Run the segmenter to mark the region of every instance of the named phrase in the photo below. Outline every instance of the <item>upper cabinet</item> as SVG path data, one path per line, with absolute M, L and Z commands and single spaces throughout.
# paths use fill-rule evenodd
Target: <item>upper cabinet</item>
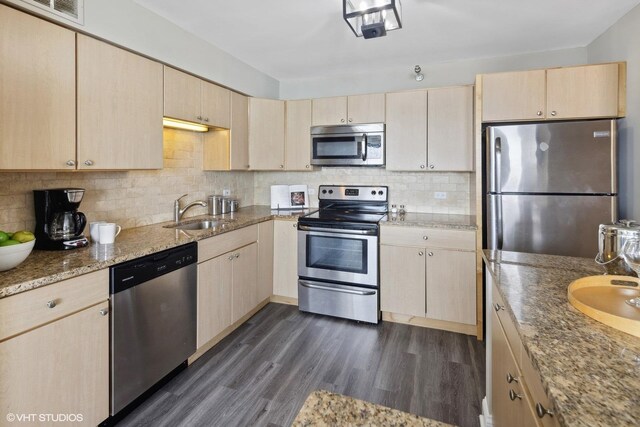
M 310 133 L 312 109 L 311 100 L 296 100 L 294 101 L 286 101 L 285 136 L 285 168 L 288 170 L 307 170 L 311 169 L 310 162 L 311 158 L 310 139 Z
M 78 34 L 77 39 L 77 156 L 79 169 L 158 169 L 163 167 L 162 123 L 163 107 L 163 78 L 162 65 L 158 63 L 89 37 Z
M 473 86 L 461 86 L 394 93 L 386 94 L 386 169 L 401 171 L 473 171 Z
M 0 4 L 0 169 L 28 170 L 65 169 L 75 169 L 76 159 L 76 139 L 75 36 L 73 32 Z
M 249 98 L 249 159 L 250 169 L 255 170 L 279 170 L 284 169 L 285 155 L 285 102 L 278 100 L 255 98 Z
M 314 99 L 312 103 L 312 126 L 366 123 L 381 123 L 385 121 L 385 94 L 368 94 L 343 97 L 335 97 Z
M 209 132 L 203 133 L 203 170 L 248 170 L 249 166 L 248 114 L 248 97 L 234 92 L 230 92 L 231 114 L 229 125 L 229 129 L 211 129 Z M 166 103 L 165 105 L 165 115 L 166 113 Z
M 479 75 L 478 80 L 482 88 L 482 118 L 485 122 L 548 120 L 617 117 L 623 117 L 625 113 L 626 95 L 626 63 L 621 63 L 604 64 L 530 71 Z
M 231 91 L 169 67 L 164 66 L 164 116 L 177 119 L 200 123 L 210 126 L 229 129 L 230 125 L 230 107 Z

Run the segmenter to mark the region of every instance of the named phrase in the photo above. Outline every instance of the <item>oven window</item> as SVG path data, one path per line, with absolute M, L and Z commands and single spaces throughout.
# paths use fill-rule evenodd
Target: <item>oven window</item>
M 328 237 L 311 235 L 307 235 L 306 245 L 307 253 L 306 262 L 307 268 L 312 268 L 366 274 L 368 270 L 367 263 L 367 240 L 362 239 L 339 237 Z
M 360 148 L 360 144 L 356 137 L 318 137 L 313 139 L 313 157 L 318 159 L 327 158 L 361 158 Z

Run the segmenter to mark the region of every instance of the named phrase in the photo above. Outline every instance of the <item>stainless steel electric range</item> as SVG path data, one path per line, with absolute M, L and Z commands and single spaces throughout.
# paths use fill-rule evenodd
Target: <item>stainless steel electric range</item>
M 378 323 L 380 318 L 379 297 L 379 222 L 386 215 L 388 207 L 388 186 L 351 186 L 323 185 L 319 187 L 319 210 L 298 219 L 298 295 L 299 309 L 303 311 L 334 316 L 372 323 Z

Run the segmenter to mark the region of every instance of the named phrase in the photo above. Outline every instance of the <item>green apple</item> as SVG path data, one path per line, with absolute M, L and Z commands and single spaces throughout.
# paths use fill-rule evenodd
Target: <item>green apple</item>
M 22 230 L 24 231 L 19 231 L 14 233 L 11 239 L 19 242 L 20 243 L 25 243 L 34 240 L 35 238 L 34 234 L 28 231 Z
M 10 239 L 10 237 L 8 233 L 1 231 L 0 232 L 0 243 L 1 243 Z
M 2 242 L 0 242 L 0 247 L 16 245 L 18 245 L 21 243 L 18 241 L 9 239 Z

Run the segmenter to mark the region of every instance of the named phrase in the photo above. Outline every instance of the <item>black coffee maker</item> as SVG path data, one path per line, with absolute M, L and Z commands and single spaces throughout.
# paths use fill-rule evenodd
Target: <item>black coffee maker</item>
M 35 235 L 36 239 L 35 248 L 49 250 L 62 250 L 73 249 L 88 246 L 88 241 L 82 234 L 86 224 L 86 218 L 83 213 L 77 211 L 84 194 L 85 189 L 75 188 L 61 189 L 33 190 L 36 221 Z

